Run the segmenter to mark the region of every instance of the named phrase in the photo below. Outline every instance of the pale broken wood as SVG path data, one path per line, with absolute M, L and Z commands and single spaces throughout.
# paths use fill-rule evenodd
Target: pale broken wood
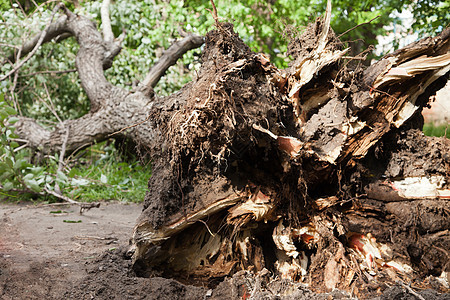
M 177 219 L 175 222 L 167 224 L 156 230 L 144 222 L 135 226 L 133 235 L 136 242 L 141 243 L 143 242 L 151 244 L 157 244 L 166 240 L 177 233 L 185 229 L 191 225 L 203 219 L 237 203 L 243 199 L 243 197 L 239 195 L 232 195 L 232 196 L 215 201 L 210 205 L 200 210 Z

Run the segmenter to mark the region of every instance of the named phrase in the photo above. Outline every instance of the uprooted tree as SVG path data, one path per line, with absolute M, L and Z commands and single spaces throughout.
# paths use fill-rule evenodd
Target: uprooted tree
M 265 55 L 252 52 L 235 33 L 232 24 L 216 22 L 216 28 L 203 37 L 189 36 L 172 46 L 132 93 L 108 83 L 103 73 L 120 51 L 120 46 L 105 25 L 103 38 L 92 21 L 59 5 L 65 14 L 20 49 L 22 56 L 56 37 L 69 34 L 75 36 L 80 46 L 76 60 L 76 66 L 83 87 L 91 102 L 91 111 L 81 119 L 63 121 L 52 131 L 44 129 L 34 120 L 22 117 L 16 124 L 16 133 L 33 147 L 49 151 L 72 150 L 111 137 L 131 139 L 141 151 L 146 151 L 153 158 L 153 174 L 150 180 L 143 211 L 134 229 L 134 269 L 138 275 L 148 276 L 155 272 L 194 282 L 202 282 L 230 275 L 240 270 L 260 271 L 266 268 L 282 278 L 305 282 L 320 290 L 382 288 L 385 282 L 438 276 L 449 271 L 450 221 L 449 200 L 450 166 L 450 142 L 446 139 L 425 137 L 421 132 L 421 109 L 428 104 L 429 97 L 447 83 L 450 69 L 450 29 L 444 30 L 440 35 L 423 39 L 384 57 L 365 69 L 359 62 L 363 57 L 348 57 L 348 52 L 330 27 L 330 2 L 324 18 L 320 18 L 290 43 L 287 54 L 293 58 L 288 69 L 281 70 L 272 65 Z M 201 65 L 197 78 L 169 97 L 155 97 L 152 88 L 167 68 L 188 49 L 199 46 L 205 42 Z

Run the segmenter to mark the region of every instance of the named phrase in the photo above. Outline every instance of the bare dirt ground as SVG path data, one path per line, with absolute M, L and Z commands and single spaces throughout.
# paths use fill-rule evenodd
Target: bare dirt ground
M 238 273 L 212 287 L 199 287 L 184 285 L 174 280 L 159 277 L 145 278 L 136 277 L 131 268 L 131 261 L 128 254 L 128 241 L 137 217 L 142 208 L 137 204 L 105 203 L 80 215 L 78 206 L 51 206 L 27 204 L 0 204 L 0 299 L 163 299 L 349 299 L 350 295 L 337 291 L 327 294 L 316 294 L 300 284 L 294 284 L 280 280 L 267 282 L 264 275 L 254 275 L 244 271 Z M 421 299 L 417 295 L 426 299 L 450 299 L 447 294 L 440 294 L 431 290 L 425 290 L 415 295 L 405 287 L 398 286 L 389 289 L 375 299 Z M 262 285 L 266 287 L 263 292 Z
M 129 238 L 136 219 L 142 208 L 137 204 L 105 203 L 80 215 L 78 206 L 49 206 L 26 204 L 4 204 L 0 205 L 0 299 L 9 299 L 173 299 L 189 297 L 196 299 L 198 295 L 187 295 L 184 286 L 172 280 L 160 278 L 156 279 L 136 278 L 129 273 L 130 260 L 125 258 Z M 193 291 L 204 291 L 200 288 L 193 288 Z

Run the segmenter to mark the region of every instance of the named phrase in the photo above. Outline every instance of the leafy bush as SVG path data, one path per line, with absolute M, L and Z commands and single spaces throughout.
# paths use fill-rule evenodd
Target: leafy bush
M 29 163 L 27 158 L 29 155 L 27 150 L 20 150 L 19 144 L 14 140 L 18 137 L 14 133 L 14 129 L 13 124 L 17 121 L 17 117 L 12 116 L 17 114 L 17 112 L 5 102 L 3 94 L 0 94 L 0 128 L 1 132 L 0 141 L 0 187 L 3 195 L 8 195 L 7 192 L 21 191 L 31 193 L 39 193 L 41 189 L 38 181 L 46 180 L 40 175 L 40 168 L 34 167 Z

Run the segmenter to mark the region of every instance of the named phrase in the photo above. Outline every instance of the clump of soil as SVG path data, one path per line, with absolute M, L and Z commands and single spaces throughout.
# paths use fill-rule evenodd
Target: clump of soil
M 127 253 L 128 247 L 123 246 L 113 251 L 107 252 L 101 255 L 93 262 L 89 263 L 86 267 L 87 275 L 79 282 L 64 292 L 61 299 L 201 299 L 205 296 L 206 292 L 205 288 L 184 285 L 172 279 L 168 279 L 159 277 L 149 278 L 136 277 L 131 268 L 131 259 Z

